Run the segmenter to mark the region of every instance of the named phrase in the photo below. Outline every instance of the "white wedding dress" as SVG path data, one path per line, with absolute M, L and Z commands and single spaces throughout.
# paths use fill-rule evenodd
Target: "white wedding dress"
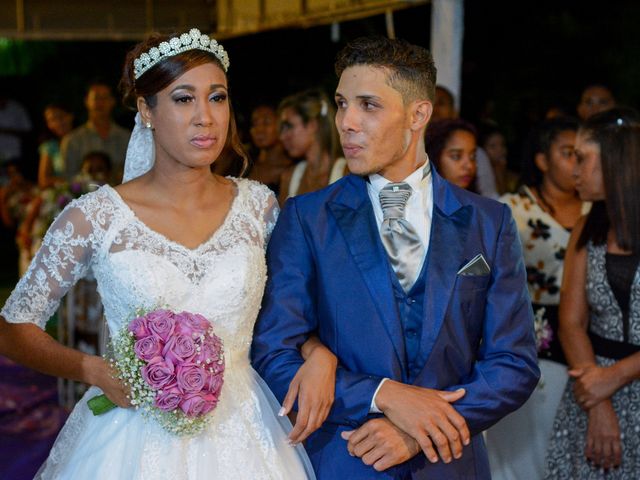
M 209 319 L 225 344 L 226 368 L 221 397 L 206 431 L 191 437 L 173 436 L 135 410 L 118 408 L 99 416 L 93 416 L 85 402 L 101 392 L 95 386 L 78 402 L 36 478 L 49 479 L 123 479 L 175 480 L 210 479 L 298 479 L 314 478 L 308 458 L 302 448 L 288 445 L 286 435 L 291 427 L 287 420 L 277 417 L 278 403 L 250 365 L 249 354 L 254 324 L 259 310 L 266 278 L 265 246 L 277 216 L 277 202 L 267 188 L 253 181 L 233 179 L 237 187 L 236 196 L 224 222 L 210 239 L 194 249 L 189 249 L 152 230 L 140 221 L 113 188 L 106 186 L 71 203 L 54 222 L 28 272 L 21 280 L 0 314 L 9 322 L 32 322 L 42 327 L 57 308 L 61 298 L 76 281 L 92 270 L 97 281 L 110 334 L 117 332 L 141 309 L 165 308 L 202 314 Z

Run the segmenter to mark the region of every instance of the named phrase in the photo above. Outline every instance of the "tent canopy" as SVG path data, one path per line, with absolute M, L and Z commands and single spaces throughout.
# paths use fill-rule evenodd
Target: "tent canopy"
M 19 39 L 42 40 L 139 40 L 152 31 L 178 31 L 196 27 L 221 39 L 287 27 L 306 27 L 356 19 L 428 3 L 428 0 L 185 0 L 179 2 L 163 0 L 57 0 L 0 0 L 0 37 Z

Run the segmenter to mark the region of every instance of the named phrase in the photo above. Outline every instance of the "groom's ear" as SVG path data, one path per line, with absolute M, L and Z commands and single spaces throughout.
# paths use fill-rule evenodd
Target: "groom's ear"
M 425 128 L 431 117 L 433 112 L 433 104 L 428 100 L 414 100 L 410 106 L 411 110 L 411 130 L 418 131 Z

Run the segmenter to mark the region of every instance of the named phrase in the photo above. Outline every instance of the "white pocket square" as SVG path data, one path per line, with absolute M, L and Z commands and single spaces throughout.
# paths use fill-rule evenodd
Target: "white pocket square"
M 481 276 L 488 275 L 491 271 L 489 266 L 482 254 L 478 254 L 471 260 L 464 265 L 457 273 L 458 275 L 471 276 Z

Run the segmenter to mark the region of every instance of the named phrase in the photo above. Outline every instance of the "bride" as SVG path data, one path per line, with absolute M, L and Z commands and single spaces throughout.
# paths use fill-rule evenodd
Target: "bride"
M 266 275 L 264 250 L 278 213 L 277 200 L 267 188 L 253 181 L 212 175 L 210 168 L 225 147 L 240 152 L 229 101 L 226 72 L 229 62 L 226 52 L 216 41 L 194 29 L 175 38 L 154 36 L 135 47 L 126 60 L 122 81 L 125 99 L 135 101 L 138 112 L 126 159 L 125 183 L 115 188 L 104 186 L 70 204 L 54 222 L 31 265 L 0 313 L 0 353 L 45 373 L 85 382 L 93 386 L 76 406 L 36 478 L 49 479 L 293 479 L 314 478 L 305 452 L 298 443 L 303 437 L 295 433 L 288 439 L 290 427 L 274 397 L 249 364 L 249 352 L 254 324 L 261 302 Z M 41 330 L 70 287 L 91 270 L 96 277 L 110 334 L 117 332 L 142 309 L 162 308 L 199 313 L 207 317 L 224 343 L 226 363 L 225 382 L 211 422 L 202 433 L 189 437 L 173 436 L 129 406 L 126 387 L 114 378 L 106 360 L 62 346 Z M 319 392 L 333 392 L 333 378 L 309 372 L 330 371 L 333 365 L 321 346 L 304 344 L 308 359 L 295 386 L 301 405 L 305 417 L 324 418 L 332 401 Z M 120 407 L 95 417 L 86 405 L 88 399 L 102 392 Z

